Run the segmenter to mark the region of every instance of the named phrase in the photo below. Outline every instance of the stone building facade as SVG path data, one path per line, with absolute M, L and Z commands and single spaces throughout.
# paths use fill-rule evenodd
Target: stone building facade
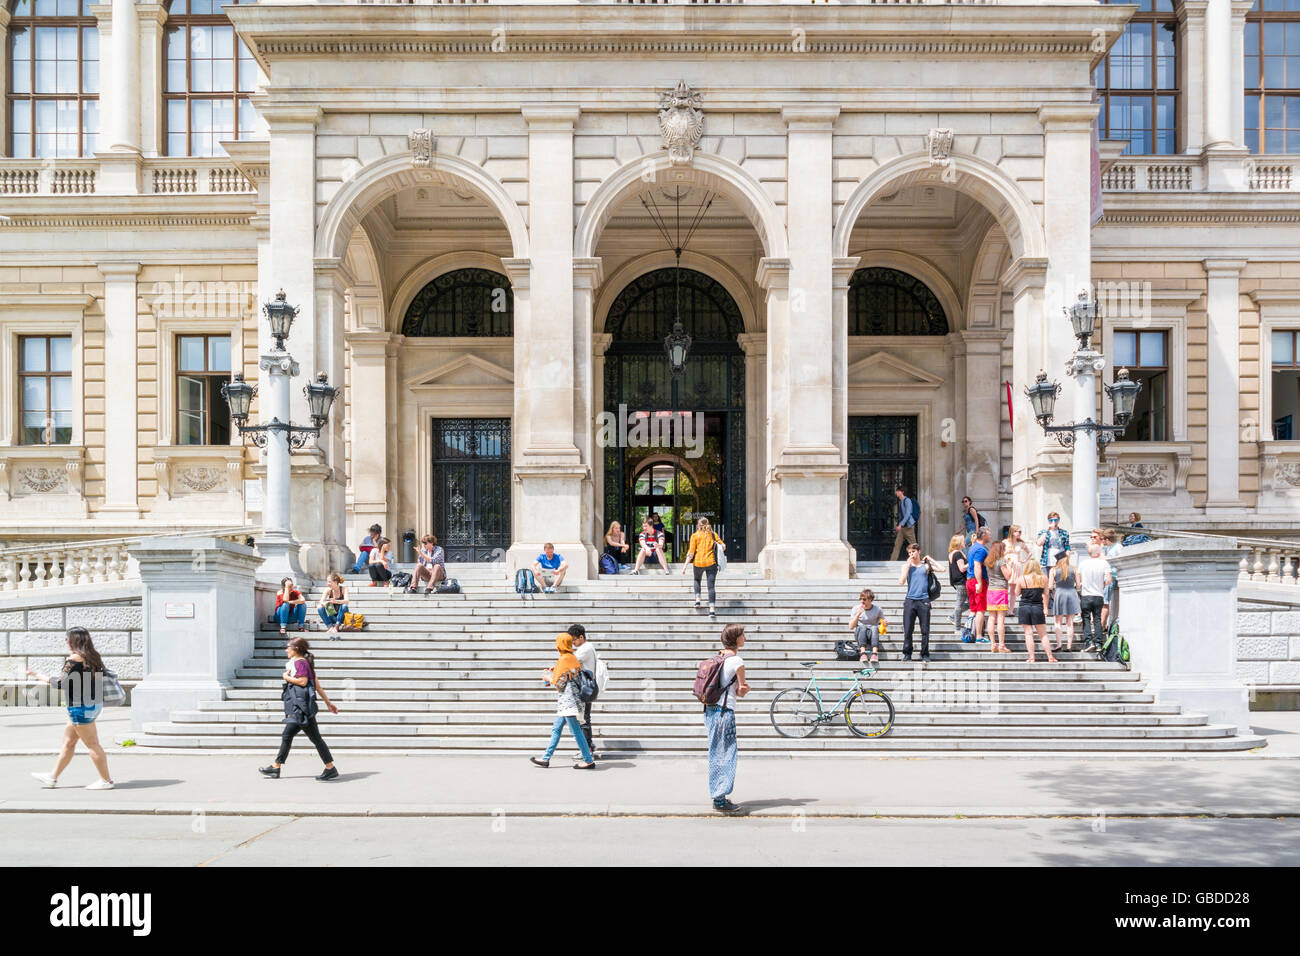
M 591 574 L 607 527 L 658 510 L 675 530 L 706 514 L 738 554 L 781 576 L 843 577 L 858 559 L 888 557 L 897 483 L 919 497 L 921 543 L 941 555 L 967 494 L 994 528 L 1017 521 L 1031 537 L 1054 508 L 1070 523 L 1070 453 L 1042 434 L 1022 393 L 1040 368 L 1059 380 L 1075 344 L 1061 309 L 1086 287 L 1101 301 L 1105 382 L 1122 361 L 1143 383 L 1139 418 L 1099 465 L 1120 489 L 1104 523 L 1137 510 L 1150 525 L 1272 535 L 1300 530 L 1300 269 L 1299 126 L 1300 50 L 1284 46 L 1298 15 L 1237 0 L 1148 0 L 1149 10 L 1092 3 L 796 4 L 353 3 L 10 0 L 0 19 L 7 56 L 0 195 L 0 544 L 258 524 L 260 460 L 224 422 L 217 386 L 235 372 L 255 382 L 259 355 L 273 346 L 257 307 L 281 289 L 300 310 L 288 346 L 305 371 L 323 370 L 344 392 L 320 440 L 293 457 L 293 524 L 311 574 L 342 565 L 368 525 L 436 532 L 457 559 L 520 561 L 547 540 Z M 63 30 L 81 70 L 75 94 L 39 96 L 42 64 L 67 60 L 22 53 L 46 29 Z M 673 375 L 665 346 L 676 319 L 692 340 L 683 372 Z M 648 425 L 668 425 L 682 441 L 638 442 Z

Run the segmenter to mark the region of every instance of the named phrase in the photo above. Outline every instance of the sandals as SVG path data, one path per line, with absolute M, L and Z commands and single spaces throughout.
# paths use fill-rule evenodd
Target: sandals
M 279 635 L 283 636 L 287 635 L 286 627 L 282 626 L 279 629 Z

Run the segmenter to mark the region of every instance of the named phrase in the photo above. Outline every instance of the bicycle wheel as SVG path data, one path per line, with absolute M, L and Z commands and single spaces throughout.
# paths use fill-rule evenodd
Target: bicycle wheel
M 849 703 L 845 712 L 846 723 L 851 731 L 857 736 L 870 738 L 881 737 L 889 733 L 892 728 L 895 716 L 895 708 L 890 698 L 881 691 L 870 688 L 862 688 Z
M 774 699 L 770 708 L 770 715 L 773 726 L 780 735 L 791 738 L 804 738 L 813 733 L 819 725 L 820 709 L 814 696 L 804 688 L 790 688 L 779 693 Z

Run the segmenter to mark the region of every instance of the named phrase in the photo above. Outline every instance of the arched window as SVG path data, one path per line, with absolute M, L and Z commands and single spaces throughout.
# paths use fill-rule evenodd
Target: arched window
M 665 337 L 671 333 L 674 315 L 679 311 L 684 329 L 697 343 L 714 342 L 734 344 L 735 337 L 743 330 L 743 321 L 738 306 L 723 286 L 710 276 L 691 269 L 669 267 L 652 271 L 633 280 L 618 296 L 607 315 L 606 329 L 619 343 L 649 343 L 662 350 Z
M 9 84 L 7 101 L 10 136 L 9 155 L 18 158 L 59 158 L 91 156 L 96 149 L 100 129 L 99 100 L 100 87 L 97 21 L 90 11 L 91 0 L 14 0 L 8 5 L 12 16 L 9 26 Z
M 414 337 L 445 336 L 509 336 L 513 334 L 513 296 L 508 278 L 500 273 L 483 269 L 460 269 L 439 276 L 427 284 L 413 299 L 407 309 L 402 326 L 402 335 Z
M 166 152 L 173 156 L 219 156 L 221 140 L 249 139 L 261 126 L 249 97 L 257 83 L 256 62 L 221 9 L 221 5 L 256 2 L 252 0 L 170 0 L 165 39 L 166 68 L 163 93 Z
M 946 335 L 949 331 L 948 321 L 942 306 L 931 290 L 921 280 L 900 271 L 888 268 L 866 268 L 855 271 L 849 285 L 848 322 L 850 335 Z

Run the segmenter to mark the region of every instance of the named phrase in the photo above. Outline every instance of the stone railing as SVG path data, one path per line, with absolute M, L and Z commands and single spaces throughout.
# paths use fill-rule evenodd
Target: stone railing
M 0 195 L 82 195 L 95 193 L 98 163 L 94 160 L 2 159 L 0 163 Z
M 1124 157 L 1109 168 L 1102 176 L 1103 190 L 1126 192 L 1142 192 L 1146 191 L 1173 192 L 1196 191 L 1205 188 L 1203 170 L 1199 163 L 1173 162 L 1161 157 L 1147 158 Z
M 245 527 L 198 531 L 151 536 L 42 544 L 0 550 L 0 593 L 37 589 L 48 589 L 88 584 L 109 584 L 139 580 L 139 573 L 128 553 L 129 548 L 144 541 L 196 534 L 241 542 L 249 536 L 261 533 L 259 528 Z
M 146 167 L 145 191 L 154 194 L 218 194 L 249 193 L 255 191 L 252 185 L 225 157 L 202 158 L 186 157 L 147 160 Z
M 1283 162 L 1259 162 L 1252 160 L 1247 162 L 1247 185 L 1251 191 L 1289 191 L 1293 189 L 1294 171 L 1292 164 Z
M 1172 538 L 1205 541 L 1219 541 L 1231 544 L 1240 554 L 1238 569 L 1238 585 L 1280 585 L 1279 596 L 1300 602 L 1300 541 L 1246 537 L 1197 532 L 1117 525 L 1118 529 L 1124 537 L 1142 534 L 1154 539 Z

